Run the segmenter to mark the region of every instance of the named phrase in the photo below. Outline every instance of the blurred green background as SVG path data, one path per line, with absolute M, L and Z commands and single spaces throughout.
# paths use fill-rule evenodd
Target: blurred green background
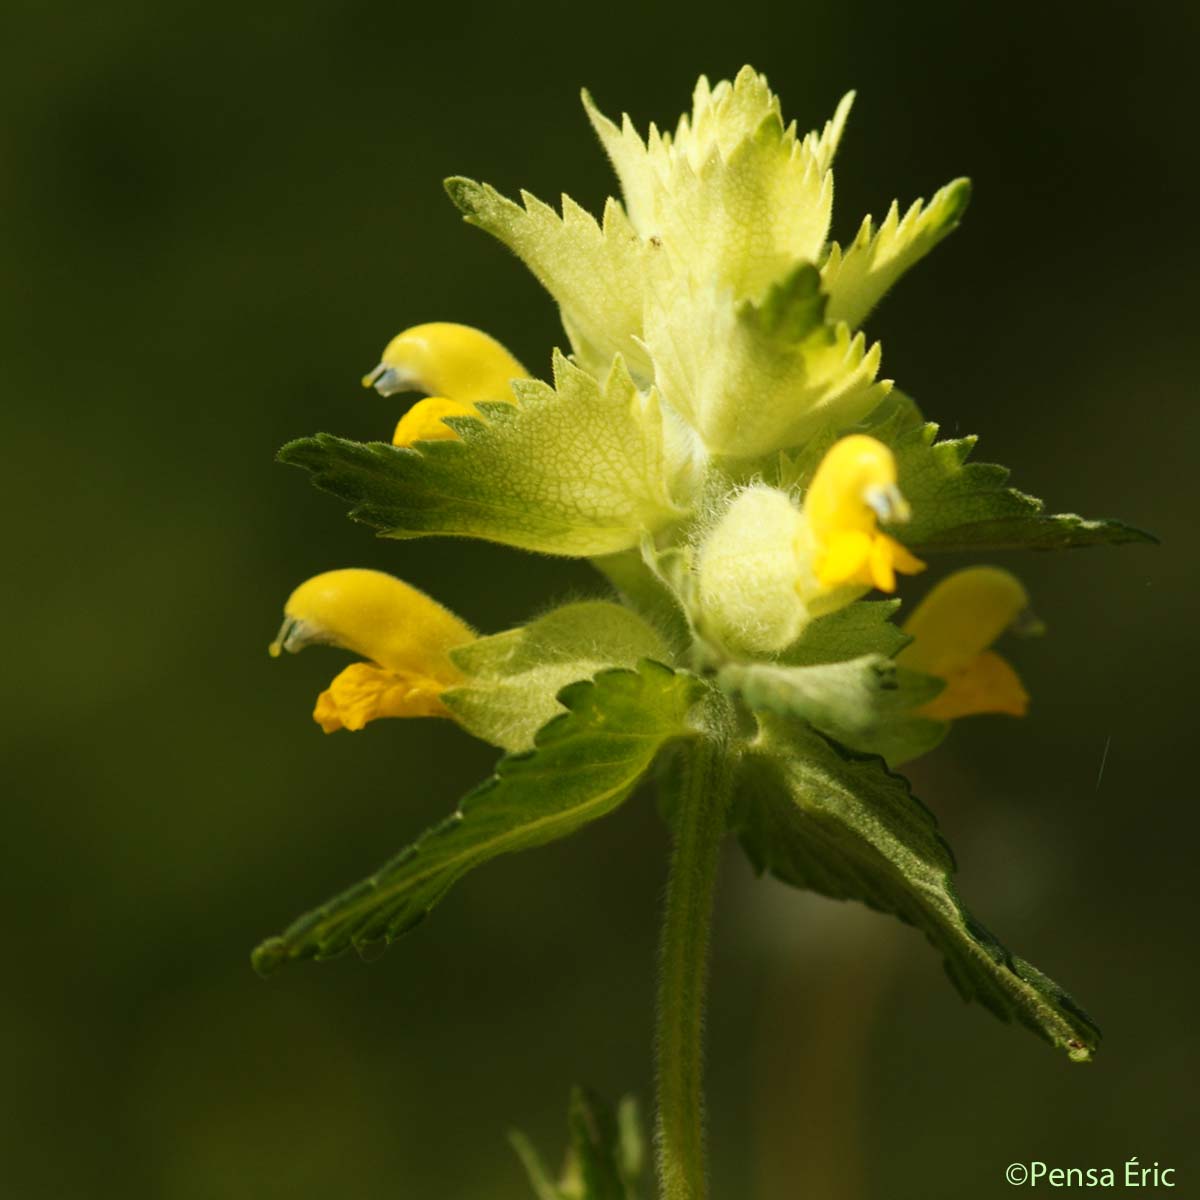
M 399 409 L 357 386 L 391 334 L 418 320 L 481 324 L 537 369 L 563 341 L 552 306 L 507 252 L 460 222 L 439 186 L 453 172 L 597 206 L 612 184 L 576 99 L 587 83 L 603 108 L 672 125 L 700 71 L 723 78 L 747 60 L 766 72 L 803 128 L 822 122 L 849 86 L 860 94 L 838 165 L 836 236 L 965 172 L 977 193 L 963 230 L 904 282 L 871 322 L 893 376 L 951 433 L 981 433 L 981 457 L 1012 464 L 1016 482 L 1060 508 L 1121 517 L 1159 533 L 1165 545 L 1005 559 L 1026 577 L 1051 636 L 1009 648 L 1036 700 L 1028 721 L 968 721 L 912 775 L 959 853 L 961 891 L 983 920 L 1091 1007 L 1107 1034 L 1097 1065 L 1078 1069 L 1032 1037 L 959 1002 L 919 935 L 891 921 L 755 881 L 732 846 L 722 876 L 709 1038 L 716 1197 L 921 1200 L 1005 1196 L 1009 1161 L 1116 1167 L 1130 1155 L 1176 1167 L 1185 1194 L 1196 1188 L 1196 987 L 1195 618 L 1198 415 L 1194 383 L 1196 9 L 1164 4 L 908 6 L 865 0 L 770 7 L 345 3 L 8 4 L 0 75 L 6 524 L 3 872 L 7 977 L 0 996 L 0 1051 L 8 1110 L 0 1123 L 0 1195 L 23 1198 L 528 1197 L 504 1134 L 517 1124 L 557 1159 L 570 1083 L 649 1097 L 654 945 L 667 842 L 646 794 L 574 840 L 494 864 L 463 883 L 418 932 L 369 967 L 351 958 L 256 979 L 247 958 L 254 942 L 375 867 L 488 772 L 493 755 L 447 722 L 382 722 L 357 735 L 321 736 L 308 711 L 345 656 L 319 650 L 276 664 L 264 653 L 290 587 L 320 569 L 359 564 L 395 570 L 488 631 L 514 624 L 552 599 L 600 590 L 586 568 L 475 543 L 380 542 L 271 455 L 283 440 L 318 429 L 385 437 Z

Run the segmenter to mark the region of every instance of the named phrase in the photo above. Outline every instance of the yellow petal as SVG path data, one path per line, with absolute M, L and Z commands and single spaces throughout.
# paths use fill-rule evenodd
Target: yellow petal
M 1025 716 L 1030 699 L 1014 669 L 1007 661 L 989 649 L 980 654 L 968 664 L 948 676 L 946 688 L 932 701 L 919 710 L 920 715 L 938 720 L 950 720 L 969 715 L 992 713 Z
M 883 534 L 879 536 L 888 542 L 891 548 L 893 564 L 896 570 L 904 574 L 917 574 L 926 569 L 927 564 L 913 555 L 903 544 Z
M 853 435 L 838 440 L 823 458 L 806 493 L 803 508 L 811 529 L 818 542 L 825 542 L 841 531 L 872 532 L 876 529 L 880 502 L 888 502 L 896 514 L 890 519 L 904 519 L 908 510 L 896 487 L 896 464 L 891 450 L 881 442 L 865 435 Z
M 468 416 L 479 416 L 478 410 L 471 404 L 444 397 L 429 397 L 415 403 L 398 422 L 392 439 L 393 445 L 405 447 L 419 441 L 438 440 L 458 440 L 458 434 L 443 422 L 443 417 Z
M 925 569 L 926 564 L 911 554 L 901 543 L 883 533 L 876 533 L 873 540 L 871 556 L 871 573 L 872 581 L 877 588 L 886 592 L 893 592 L 896 586 L 895 573 L 916 574 Z
M 292 593 L 285 606 L 285 621 L 271 649 L 272 654 L 297 651 L 312 643 L 332 644 L 350 650 L 399 676 L 429 679 L 447 687 L 463 678 L 448 656 L 451 650 L 475 639 L 475 634 L 464 622 L 421 591 L 385 573 L 360 568 L 330 571 L 309 579 Z
M 890 449 L 878 440 L 864 435 L 851 435 L 836 442 L 819 464 L 805 497 L 803 507 L 817 582 L 825 589 L 851 585 L 878 588 L 889 593 L 896 589 L 895 571 L 914 573 L 924 566 L 897 541 L 878 531 L 878 521 L 895 522 L 908 520 L 909 509 L 896 484 L 896 462 Z
M 958 571 L 944 579 L 926 596 L 902 628 L 915 640 L 898 655 L 897 661 L 903 666 L 947 679 L 969 665 L 1028 609 L 1028 596 L 1020 581 L 1008 572 L 994 567 L 981 566 Z
M 835 587 L 852 583 L 862 583 L 870 586 L 872 582 L 870 563 L 872 548 L 872 538 L 868 533 L 859 531 L 840 531 L 833 534 L 822 546 L 816 566 L 816 574 L 821 584 L 826 587 Z
M 314 719 L 327 734 L 341 729 L 360 730 L 370 721 L 385 717 L 450 716 L 439 698 L 442 687 L 437 681 L 413 676 L 402 676 L 366 663 L 354 663 L 339 673 L 318 699 L 313 714 Z
M 869 562 L 870 576 L 874 586 L 885 592 L 893 592 L 896 586 L 893 547 L 897 544 L 881 535 L 876 535 L 872 541 Z
M 821 584 L 828 588 L 852 585 L 873 586 L 887 592 L 895 591 L 895 571 L 912 574 L 924 569 L 925 564 L 916 559 L 898 542 L 884 534 L 855 531 L 841 531 L 833 535 L 819 552 L 816 573 Z
M 460 324 L 439 322 L 414 326 L 397 335 L 385 348 L 380 364 L 362 380 L 365 387 L 374 387 L 384 396 L 406 391 L 418 391 L 470 404 L 481 401 L 514 402 L 510 384 L 513 380 L 527 378 L 529 373 L 500 343 L 478 329 Z

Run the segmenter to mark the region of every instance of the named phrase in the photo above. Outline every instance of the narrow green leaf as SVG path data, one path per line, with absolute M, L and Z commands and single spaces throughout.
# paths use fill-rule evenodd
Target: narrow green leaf
M 592 1093 L 578 1087 L 573 1090 L 569 1106 L 570 1152 L 573 1166 L 581 1185 L 579 1200 L 631 1200 L 632 1183 L 623 1172 L 621 1130 L 611 1108 Z
M 622 1099 L 616 1110 L 588 1089 L 577 1087 L 572 1090 L 568 1112 L 569 1140 L 565 1166 L 559 1179 L 555 1182 L 539 1154 L 521 1133 L 510 1133 L 510 1141 L 526 1169 L 538 1200 L 637 1200 L 645 1159 L 645 1139 L 636 1102 L 630 1095 Z
M 1090 1060 L 1101 1035 L 1091 1019 L 1058 985 L 1007 949 L 964 908 L 953 886 L 954 860 L 931 814 L 916 800 L 906 779 L 888 771 L 881 760 L 847 751 L 800 724 L 763 716 L 760 737 L 743 760 L 735 822 L 745 849 L 758 870 L 768 870 L 783 881 L 838 899 L 856 899 L 917 926 L 944 957 L 947 972 L 964 998 L 978 1000 L 1001 1019 L 1021 1022 L 1078 1061 Z
M 467 796 L 453 815 L 429 831 L 367 879 L 297 921 L 279 937 L 269 939 L 254 951 L 253 964 L 266 975 L 288 961 L 310 958 L 324 959 L 380 941 L 390 942 L 416 925 L 466 872 L 498 855 L 551 842 L 612 811 L 626 798 L 666 741 L 689 733 L 686 718 L 703 685 L 693 676 L 678 674 L 657 663 L 644 662 L 637 670 L 606 670 L 591 681 L 572 684 L 558 695 L 566 711 L 541 728 L 530 751 L 502 758 L 493 777 Z
M 537 1200 L 566 1200 L 564 1194 L 554 1182 L 549 1171 L 537 1150 L 525 1135 L 519 1131 L 514 1130 L 509 1132 L 509 1142 L 525 1170 Z
M 381 443 L 361 444 L 324 434 L 290 443 L 280 451 L 279 460 L 311 471 L 315 485 L 352 504 L 351 516 L 396 539 L 440 534 L 477 537 L 535 551 L 572 556 L 603 555 L 635 545 L 643 531 L 659 527 L 683 515 L 671 496 L 671 469 L 665 454 L 661 417 L 656 397 L 639 393 L 619 359 L 602 385 L 558 355 L 555 360 L 555 387 L 531 379 L 513 385 L 520 405 L 481 404 L 486 419 L 449 418 L 460 440 L 434 440 L 404 449 Z
M 561 606 L 523 627 L 473 641 L 453 652 L 451 656 L 468 681 L 442 693 L 442 700 L 468 732 L 512 752 L 531 747 L 536 731 L 563 709 L 557 698 L 561 688 L 611 667 L 634 668 L 641 659 L 665 660 L 669 653 L 657 633 L 635 613 L 621 605 L 603 601 L 590 601 Z
M 616 1151 L 622 1177 L 629 1182 L 631 1193 L 635 1191 L 637 1182 L 642 1178 L 647 1159 L 646 1137 L 639 1104 L 635 1096 L 627 1095 L 618 1102 L 617 1113 L 618 1139 Z

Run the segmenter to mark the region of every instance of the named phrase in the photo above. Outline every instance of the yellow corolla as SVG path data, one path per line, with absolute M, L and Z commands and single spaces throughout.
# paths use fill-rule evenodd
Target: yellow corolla
M 370 721 L 381 717 L 450 716 L 440 699 L 441 691 L 462 681 L 462 675 L 450 659 L 450 651 L 475 639 L 475 633 L 461 620 L 424 593 L 383 572 L 363 569 L 340 569 L 317 575 L 299 586 L 286 601 L 284 622 L 269 651 L 273 657 L 286 650 L 294 653 L 311 644 L 332 644 L 360 655 L 368 661 L 351 664 L 338 674 L 318 699 L 312 716 L 328 734 L 339 729 L 360 730 Z
M 939 583 L 923 600 L 903 627 L 914 640 L 896 657 L 899 665 L 947 680 L 944 691 L 920 710 L 920 715 L 943 721 L 984 712 L 1024 716 L 1030 699 L 1013 667 L 989 648 L 1004 631 L 1029 620 L 1028 596 L 1022 584 L 1011 574 L 995 567 L 976 567 L 958 571 Z
M 401 332 L 388 343 L 379 365 L 362 379 L 364 387 L 373 387 L 384 396 L 410 391 L 426 392 L 427 398 L 414 404 L 397 424 L 392 444 L 405 447 L 421 440 L 455 439 L 458 435 L 442 421 L 444 417 L 481 415 L 475 405 L 481 401 L 515 403 L 510 384 L 515 379 L 528 378 L 528 372 L 498 341 L 479 330 L 462 324 L 441 322 L 418 325 Z
M 909 508 L 898 487 L 895 457 L 886 445 L 866 435 L 853 435 L 840 439 L 823 458 L 804 497 L 803 509 L 812 551 L 812 569 L 821 587 L 828 588 L 857 585 L 873 586 L 888 592 L 895 591 L 895 573 L 916 574 L 926 566 L 901 544 L 878 529 L 878 521 L 899 522 L 909 519 Z

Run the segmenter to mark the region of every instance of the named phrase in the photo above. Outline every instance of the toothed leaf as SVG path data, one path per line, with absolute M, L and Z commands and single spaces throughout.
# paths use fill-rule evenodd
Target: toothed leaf
M 636 338 L 641 334 L 646 252 L 619 203 L 608 201 L 601 224 L 566 195 L 562 199 L 562 214 L 525 191 L 520 206 L 489 186 L 464 178 L 450 178 L 445 184 L 448 194 L 468 222 L 488 232 L 517 254 L 557 302 L 574 348 L 595 367 L 606 366 L 617 353 L 624 356 L 634 374 L 649 380 L 653 372 Z
M 833 116 L 819 132 L 815 130 L 809 133 L 805 139 L 820 170 L 825 171 L 829 170 L 840 144 L 848 118 L 857 94 L 851 90 L 842 97 Z
M 869 217 L 865 219 L 854 241 L 844 252 L 837 243 L 833 244 L 821 272 L 823 288 L 829 296 L 829 320 L 844 321 L 855 329 L 900 277 L 957 227 L 970 199 L 970 182 L 960 177 L 938 191 L 927 206 L 919 200 L 912 204 L 902 218 L 895 202 L 878 230 Z
M 657 663 L 645 662 L 636 670 L 610 670 L 564 689 L 558 699 L 566 710 L 541 728 L 530 751 L 502 758 L 493 777 L 467 796 L 452 816 L 435 826 L 370 877 L 294 923 L 280 936 L 267 940 L 252 954 L 255 968 L 266 975 L 288 961 L 328 958 L 382 941 L 391 942 L 420 922 L 462 875 L 496 856 L 553 842 L 614 810 L 628 795 L 666 741 L 689 733 L 686 717 L 702 686 L 695 677 L 676 673 Z
M 460 440 L 427 441 L 405 449 L 379 443 L 360 444 L 324 434 L 291 443 L 279 452 L 281 461 L 309 469 L 316 485 L 352 504 L 351 516 L 394 538 L 440 535 L 471 536 L 552 554 L 579 556 L 608 554 L 636 544 L 643 533 L 683 516 L 673 500 L 657 396 L 640 394 L 618 359 L 603 386 L 561 357 L 555 357 L 556 388 L 532 379 L 513 385 L 519 404 L 481 404 L 484 419 L 448 418 Z
M 633 225 L 648 243 L 662 250 L 676 277 L 690 276 L 698 286 L 730 291 L 738 299 L 755 297 L 800 261 L 816 262 L 823 250 L 830 219 L 833 182 L 828 170 L 849 108 L 848 97 L 823 132 L 798 140 L 794 124 L 784 124 L 778 99 L 771 92 L 764 77 L 745 67 L 732 83 L 722 82 L 711 88 L 703 77 L 696 88 L 691 118 L 683 117 L 673 138 L 661 135 L 652 125 L 644 142 L 625 116 L 620 128 L 599 112 L 585 92 L 587 112 L 617 171 Z
M 804 725 L 763 716 L 759 741 L 743 761 L 735 819 L 743 845 L 758 870 L 767 870 L 785 882 L 837 899 L 855 899 L 917 926 L 944 958 L 947 972 L 965 999 L 977 1000 L 1004 1021 L 1018 1020 L 1078 1061 L 1088 1061 L 1097 1046 L 1100 1030 L 1061 987 L 1003 947 L 963 906 L 951 882 L 956 864 L 931 815 L 913 795 L 907 780 L 888 771 L 881 760 L 845 751 Z
M 913 399 L 895 391 L 857 424 L 829 426 L 796 453 L 780 455 L 777 486 L 804 490 L 825 453 L 839 437 L 849 433 L 867 433 L 890 446 L 896 454 L 899 485 L 913 512 L 908 522 L 890 527 L 889 532 L 918 554 L 966 550 L 1030 549 L 1049 550 L 1106 544 L 1155 543 L 1153 535 L 1113 519 L 1089 520 L 1075 514 L 1046 514 L 1044 502 L 1008 486 L 1009 470 L 1001 465 L 968 461 L 978 439 L 972 436 L 937 442 L 938 425 L 924 421 Z
M 929 424 L 903 432 L 894 442 L 901 488 L 912 509 L 912 520 L 892 531 L 918 554 L 960 550 L 1031 549 L 1050 550 L 1094 545 L 1155 542 L 1153 536 L 1114 519 L 1089 520 L 1075 514 L 1046 514 L 1043 501 L 1006 486 L 1010 471 L 1000 465 L 967 462 L 977 439 L 972 437 L 936 442 L 937 425 Z

